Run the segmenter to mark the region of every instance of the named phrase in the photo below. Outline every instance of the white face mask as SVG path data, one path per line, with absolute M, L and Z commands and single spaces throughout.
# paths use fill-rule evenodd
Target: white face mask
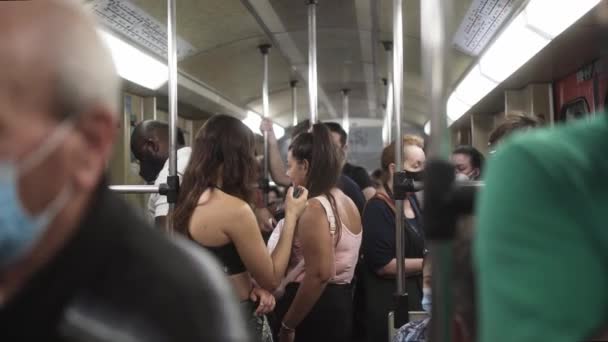
M 64 121 L 39 147 L 18 164 L 10 160 L 0 160 L 0 270 L 5 268 L 28 252 L 53 220 L 66 205 L 71 195 L 72 186 L 66 185 L 47 206 L 43 211 L 37 214 L 28 213 L 24 207 L 22 201 L 19 197 L 18 182 L 20 175 L 37 166 L 45 160 L 64 140 L 73 127 L 72 121 Z
M 466 181 L 470 180 L 468 175 L 461 173 L 456 173 L 455 180 L 458 181 Z

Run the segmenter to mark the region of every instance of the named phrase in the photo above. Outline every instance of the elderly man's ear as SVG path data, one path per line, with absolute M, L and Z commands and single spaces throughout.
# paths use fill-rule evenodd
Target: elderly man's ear
M 77 146 L 76 157 L 78 161 L 74 167 L 76 185 L 81 188 L 86 189 L 94 189 L 98 184 L 99 180 L 107 167 L 113 151 L 113 143 L 118 130 L 117 122 L 109 111 L 102 108 L 98 108 L 92 112 L 82 114 L 76 126 L 82 142 Z

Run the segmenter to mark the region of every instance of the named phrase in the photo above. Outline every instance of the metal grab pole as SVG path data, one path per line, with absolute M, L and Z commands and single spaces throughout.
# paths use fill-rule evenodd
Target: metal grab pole
M 262 96 L 263 102 L 263 118 L 269 118 L 269 102 L 268 93 L 269 71 L 269 55 L 268 55 L 271 45 L 265 44 L 258 47 L 263 56 L 264 67 L 263 76 Z M 264 130 L 263 134 L 264 144 L 264 154 L 263 177 L 263 200 L 265 205 L 268 206 L 269 174 L 269 149 L 268 132 Z
M 176 28 L 176 0 L 167 0 L 168 8 L 167 40 L 168 44 L 168 67 L 169 73 L 168 84 L 169 106 L 169 176 L 175 176 L 177 173 L 176 133 L 177 119 L 177 49 L 176 45 L 177 41 Z
M 342 90 L 343 100 L 343 129 L 346 131 L 347 135 L 349 133 L 350 123 L 349 102 L 349 95 L 350 89 L 344 89 Z
M 290 83 L 291 91 L 292 110 L 293 122 L 293 126 L 296 126 L 298 123 L 297 102 L 297 85 L 298 81 L 293 79 Z
M 394 108 L 393 103 L 393 93 L 392 66 L 392 57 L 393 41 L 384 41 L 382 43 L 387 54 L 387 82 L 385 83 L 386 89 L 386 125 L 387 129 L 386 134 L 387 145 L 393 140 L 392 136 L 393 116 L 393 112 Z
M 451 13 L 452 0 L 426 0 L 421 3 L 423 77 L 427 88 L 427 93 L 430 98 L 429 109 L 431 120 L 431 134 L 430 161 L 427 165 L 425 175 L 425 224 L 426 236 L 429 243 L 431 261 L 433 266 L 432 289 L 433 302 L 432 313 L 433 318 L 429 333 L 429 339 L 433 341 L 451 341 L 452 305 L 452 299 L 450 285 L 452 272 L 451 260 L 456 217 L 451 217 L 451 211 L 445 199 L 447 193 L 451 190 L 454 179 L 454 169 L 447 160 L 449 153 L 449 142 L 446 117 L 447 83 L 448 78 L 446 64 L 448 46 L 447 37 L 448 20 Z
M 393 0 L 393 40 L 394 44 L 393 55 L 393 90 L 394 114 L 396 126 L 395 160 L 396 168 L 396 172 L 403 171 L 402 152 L 402 144 L 401 140 L 402 132 L 401 126 L 402 116 L 402 95 L 403 73 L 403 33 L 402 10 L 402 0 Z M 404 219 L 403 204 L 403 200 L 396 200 L 396 251 L 397 273 L 396 281 L 397 285 L 397 295 L 402 295 L 406 293 L 405 282 L 405 264 L 403 247 L 404 238 L 403 223 Z
M 318 120 L 318 100 L 317 93 L 318 89 L 317 72 L 317 42 L 316 19 L 316 12 L 317 0 L 309 0 L 308 9 L 308 27 L 309 49 L 309 53 L 308 60 L 309 64 L 308 79 L 309 97 L 310 117 L 311 125 L 315 124 Z
M 445 9 L 451 6 L 451 0 L 426 0 L 421 6 L 422 21 L 431 19 L 432 27 L 426 27 L 422 33 L 423 75 L 430 98 L 430 103 L 429 107 L 431 118 L 431 130 L 432 142 L 429 153 L 431 158 L 446 159 L 449 153 L 449 142 L 446 138 L 447 128 L 446 110 L 447 92 L 447 70 L 445 62 L 447 55 L 447 47 L 446 42 L 448 14 Z
M 168 69 L 169 73 L 168 84 L 169 120 L 169 158 L 167 184 L 169 189 L 166 195 L 170 214 L 174 209 L 175 204 L 177 201 L 177 197 L 179 190 L 179 179 L 177 173 L 177 145 L 176 141 L 177 135 L 177 103 L 178 99 L 177 90 L 177 48 L 176 19 L 176 0 L 167 0 L 168 15 L 167 26 L 167 41 L 168 47 L 167 51 L 168 57 Z M 167 220 L 167 230 L 172 232 L 172 225 L 171 220 Z

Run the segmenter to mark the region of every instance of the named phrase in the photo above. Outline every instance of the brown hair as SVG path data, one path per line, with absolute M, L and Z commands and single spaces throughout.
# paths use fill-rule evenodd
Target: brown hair
M 241 199 L 249 203 L 253 202 L 254 192 L 253 185 L 257 178 L 257 162 L 254 156 L 254 134 L 241 121 L 233 117 L 225 115 L 216 115 L 211 118 L 201 127 L 196 136 L 190 160 L 182 179 L 181 189 L 174 212 L 172 216 L 174 230 L 188 236 L 189 224 L 192 215 L 203 192 L 210 188 L 218 186 L 217 179 L 221 176 L 222 181 L 221 190 L 228 194 Z
M 335 199 L 331 193 L 331 191 L 337 184 L 341 170 L 341 157 L 337 146 L 332 141 L 329 129 L 324 124 L 318 123 L 313 125 L 312 132 L 304 132 L 295 136 L 289 148 L 292 154 L 293 158 L 299 162 L 308 161 L 309 166 L 306 183 L 306 187 L 309 192 L 309 198 L 325 195 L 329 200 L 337 220 L 337 236 L 339 241 L 341 230 L 341 223 L 338 213 Z
M 500 141 L 504 139 L 514 132 L 517 131 L 529 128 L 533 128 L 539 126 L 539 121 L 532 117 L 521 115 L 508 115 L 503 123 L 502 123 L 492 131 L 489 137 L 489 145 L 494 145 Z

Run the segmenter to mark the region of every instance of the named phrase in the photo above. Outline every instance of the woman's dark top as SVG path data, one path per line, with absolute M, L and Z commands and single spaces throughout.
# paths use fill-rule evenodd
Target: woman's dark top
M 383 198 L 379 195 L 369 200 L 365 208 L 362 219 L 363 227 L 363 234 L 362 249 L 365 268 L 363 272 L 367 295 L 365 305 L 368 341 L 386 341 L 388 338 L 387 325 L 388 312 L 394 308 L 393 295 L 395 288 L 395 278 L 380 277 L 376 272 L 396 257 L 395 220 L 394 202 L 389 197 Z M 405 225 L 405 240 L 403 254 L 406 258 L 422 258 L 425 247 L 420 208 L 415 196 L 407 196 L 416 217 L 411 219 L 406 219 L 408 224 Z M 422 285 L 422 275 L 419 273 L 407 276 L 406 283 L 406 288 L 408 295 L 408 311 L 421 311 Z
M 229 242 L 228 244 L 221 246 L 214 247 L 202 246 L 209 251 L 213 255 L 217 258 L 224 270 L 227 275 L 233 275 L 241 273 L 246 272 L 246 268 L 242 261 L 234 244 Z
M 374 272 L 380 269 L 396 257 L 395 222 L 395 213 L 388 203 L 384 200 L 378 197 L 374 197 L 367 203 L 362 220 L 364 231 L 362 244 L 366 264 L 370 270 Z M 408 196 L 411 205 L 416 216 L 415 218 L 406 218 L 407 223 L 405 232 L 406 240 L 404 246 L 404 256 L 407 258 L 422 258 L 424 249 L 424 239 L 419 207 L 415 196 Z

